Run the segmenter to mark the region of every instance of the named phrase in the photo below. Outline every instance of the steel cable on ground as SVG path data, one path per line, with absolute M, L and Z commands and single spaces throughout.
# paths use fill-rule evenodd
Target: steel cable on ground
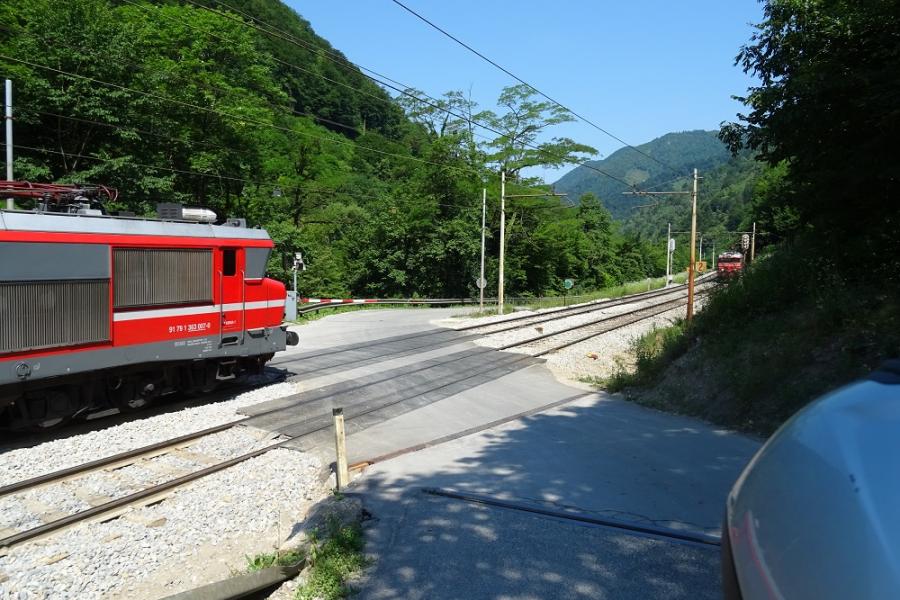
M 495 67 L 582 121 L 629 148 L 675 173 L 679 173 L 680 171 L 632 145 L 598 125 L 589 119 L 569 108 L 497 63 L 425 17 L 407 6 L 398 0 L 390 0 L 397 5 L 460 45 Z

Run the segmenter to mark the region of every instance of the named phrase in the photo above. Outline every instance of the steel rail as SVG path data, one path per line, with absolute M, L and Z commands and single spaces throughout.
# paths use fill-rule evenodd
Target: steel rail
M 327 400 L 329 396 L 321 396 L 273 409 L 167 440 L 115 454 L 79 465 L 62 469 L 0 487 L 0 498 L 24 490 L 47 485 L 149 454 L 196 439 L 224 431 L 251 419 L 287 409 Z M 594 321 L 555 332 L 545 334 L 503 346 L 495 350 L 503 350 L 524 345 L 561 334 L 650 309 L 656 306 L 650 306 L 615 315 L 610 315 Z M 359 390 L 388 381 L 389 377 L 370 382 L 345 390 L 344 393 Z M 425 366 L 408 374 L 414 374 L 446 364 L 442 362 Z M 659 313 L 630 321 L 625 324 L 631 324 Z M 428 344 L 406 350 L 413 351 L 428 347 Z M 616 329 L 612 328 L 589 336 L 585 339 Z M 482 353 L 487 354 L 496 349 L 485 348 Z M 501 330 L 505 331 L 533 324 L 529 324 Z M 542 356 L 550 351 L 538 353 L 533 356 Z M 567 344 L 557 347 L 552 351 L 572 344 Z M 459 340 L 464 341 L 471 336 L 465 336 Z M 665 312 L 672 309 L 669 307 L 659 312 Z M 566 317 L 555 317 L 559 319 Z
M 13 546 L 68 526 L 135 503 L 168 490 L 210 475 L 283 446 L 289 442 L 329 428 L 332 424 L 325 418 L 318 418 L 320 423 L 300 434 L 162 483 L 19 533 L 0 539 L 0 548 Z M 187 441 L 226 430 L 238 424 L 260 416 L 307 404 L 327 400 L 332 397 L 326 395 L 262 412 L 248 417 L 93 461 L 12 484 L 0 488 L 0 496 L 47 484 L 170 447 L 179 445 Z M 669 311 L 677 307 L 668 305 L 680 303 L 680 299 L 664 303 L 666 307 L 647 315 L 643 315 L 602 331 L 597 331 L 532 355 L 524 355 L 520 358 L 474 372 L 468 372 L 464 378 L 448 382 L 422 393 L 382 403 L 346 417 L 350 420 L 390 407 L 444 387 L 509 366 L 536 356 L 540 356 Z M 531 338 L 493 349 L 484 349 L 484 353 L 521 346 L 564 333 L 656 308 L 663 304 L 659 304 L 603 318 L 559 331 Z M 339 392 L 345 393 L 385 382 L 388 377 Z M 412 372 L 418 372 L 444 365 L 451 361 L 445 361 L 430 365 Z
M 260 412 L 216 426 L 119 453 L 78 465 L 62 469 L 20 481 L 0 487 L 0 497 L 54 483 L 145 455 L 152 454 L 169 447 L 177 446 L 189 441 L 224 431 L 252 419 L 288 409 L 328 400 L 332 396 L 322 395 L 276 408 Z M 354 392 L 388 381 L 392 378 L 387 377 L 342 390 L 341 393 Z M 452 360 L 433 364 L 411 371 L 406 374 L 414 374 L 444 365 L 465 357 L 458 357 Z M 486 348 L 471 355 L 489 354 L 494 349 Z M 290 395 L 281 399 L 290 399 Z
M 318 357 L 354 351 L 358 349 L 385 345 L 406 340 L 490 327 L 523 320 L 539 318 L 549 314 L 556 314 L 561 312 L 582 311 L 587 312 L 601 308 L 616 306 L 676 292 L 683 289 L 684 284 L 680 284 L 675 288 L 667 288 L 607 299 L 603 299 L 568 307 L 561 307 L 542 311 L 538 314 L 516 316 L 491 323 L 474 324 L 459 328 L 436 329 L 401 337 L 375 340 L 347 348 L 323 352 L 316 352 L 314 357 Z M 268 366 L 275 366 L 287 364 L 298 359 L 286 357 L 270 362 Z M 352 303 L 324 305 L 333 307 L 344 306 L 354 306 Z M 508 329 L 490 331 L 485 334 L 505 331 Z M 462 337 L 459 341 L 464 341 L 471 337 Z
M 628 321 L 600 331 L 591 333 L 587 335 L 563 343 L 546 350 L 538 352 L 533 356 L 542 356 L 576 344 L 609 332 L 628 326 L 664 313 L 680 306 L 670 306 L 647 315 L 643 315 Z M 699 297 L 701 294 L 697 294 Z
M 456 329 L 456 331 L 464 331 L 498 325 L 503 325 L 509 322 L 530 319 L 536 319 L 526 323 L 485 332 L 485 335 L 504 332 L 541 323 L 558 320 L 592 312 L 601 309 L 610 308 L 683 292 L 685 288 L 680 285 L 678 287 L 652 291 L 619 298 L 610 299 L 588 305 L 584 304 L 551 311 L 545 311 L 538 314 L 526 315 L 510 319 L 488 323 L 472 325 Z M 568 314 L 560 316 L 550 316 L 546 318 L 541 318 L 549 314 L 555 315 L 564 311 Z
M 138 502 L 174 488 L 213 474 L 283 446 L 290 442 L 328 429 L 332 426 L 330 414 L 310 420 L 308 428 L 301 433 L 277 442 L 159 484 L 154 485 L 99 505 L 0 539 L 0 548 L 8 548 L 48 534 L 71 525 Z M 466 372 L 462 378 L 454 378 L 423 392 L 417 392 L 411 396 L 398 398 L 391 396 L 387 402 L 382 402 L 361 410 L 354 411 L 353 407 L 345 413 L 347 421 L 359 418 L 380 410 L 386 409 L 420 396 L 533 358 L 527 354 L 474 372 Z
M 662 310 L 657 310 L 647 315 L 642 315 L 610 328 L 590 334 L 537 353 L 532 356 L 542 356 L 549 353 L 606 333 L 650 318 L 677 308 L 682 304 L 681 298 L 670 301 L 614 315 L 607 316 L 603 318 L 570 327 L 554 332 L 543 334 L 501 346 L 496 349 L 501 351 L 526 345 L 573 331 L 586 328 L 591 326 L 625 317 L 664 306 Z
M 594 516 L 566 511 L 549 509 L 527 504 L 480 495 L 464 493 L 440 488 L 422 488 L 423 493 L 482 505 L 535 514 L 559 519 L 568 520 L 638 533 L 706 546 L 720 547 L 721 539 L 707 534 L 688 532 L 660 526 L 610 519 L 599 518 Z

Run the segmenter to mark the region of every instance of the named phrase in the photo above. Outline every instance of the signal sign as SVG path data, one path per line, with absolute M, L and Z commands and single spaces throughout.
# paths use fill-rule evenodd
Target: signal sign
M 741 237 L 741 246 L 743 250 L 747 250 L 749 248 L 750 244 L 750 238 L 749 234 L 744 233 Z

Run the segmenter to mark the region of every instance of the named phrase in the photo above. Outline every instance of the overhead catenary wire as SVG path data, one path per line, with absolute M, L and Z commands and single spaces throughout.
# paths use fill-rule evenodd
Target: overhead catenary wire
M 142 163 L 130 162 L 131 165 L 149 169 L 222 180 L 240 182 L 257 186 L 265 185 L 269 187 L 282 189 L 284 193 L 295 191 L 307 191 L 317 193 L 326 193 L 347 196 L 353 198 L 388 200 L 398 202 L 397 198 L 385 195 L 378 196 L 361 194 L 333 188 L 324 188 L 313 186 L 290 186 L 282 188 L 279 183 L 253 181 L 245 178 L 208 173 Z M 36 147 L 18 144 L 13 144 L 14 149 L 20 150 L 80 158 L 105 162 L 117 162 L 129 157 L 117 156 L 105 157 Z M 469 210 L 475 210 L 476 206 L 471 206 L 434 202 L 433 205 L 450 208 Z M 326 221 L 303 221 L 308 223 L 312 222 L 321 223 Z M 0 147 L 4 147 L 8 144 L 0 142 Z
M 36 68 L 44 69 L 62 75 L 76 78 L 147 97 L 167 102 L 200 111 L 221 116 L 253 125 L 266 127 L 292 134 L 328 142 L 340 145 L 344 145 L 378 154 L 459 171 L 479 174 L 475 169 L 444 164 L 413 156 L 394 153 L 358 144 L 350 140 L 322 136 L 296 130 L 271 123 L 233 114 L 154 93 L 138 90 L 118 84 L 109 82 L 21 59 L 0 54 L 0 59 L 15 62 Z
M 250 120 L 225 112 L 156 94 L 133 89 L 122 85 L 108 82 L 28 61 L 0 54 L 1 58 L 34 67 L 48 70 L 59 74 L 78 78 L 132 93 L 146 96 L 188 107 L 200 111 L 217 114 L 228 118 L 237 119 L 257 125 L 278 129 L 290 133 L 322 140 L 338 144 L 352 145 L 363 150 L 367 150 L 388 156 L 430 164 L 444 168 L 478 174 L 474 169 L 442 164 L 408 155 L 402 155 L 355 144 L 349 140 L 329 138 L 287 128 L 263 121 Z M 189 175 L 241 182 L 259 186 L 259 182 L 231 176 L 221 176 L 217 174 L 200 172 L 152 165 L 140 165 L 149 168 L 179 173 Z M 435 104 L 434 107 L 474 125 L 485 128 L 499 135 L 505 135 L 504 133 L 493 129 L 467 117 L 449 111 Z M 74 118 L 52 113 L 56 118 L 66 118 L 88 122 L 100 126 L 109 127 L 125 131 L 135 132 L 135 129 L 90 120 Z M 211 147 L 216 147 L 226 150 L 230 149 L 205 142 L 190 141 L 157 134 L 151 132 L 141 131 L 147 135 L 153 135 L 186 144 L 194 143 Z M 306 191 L 319 191 L 325 193 L 339 193 L 358 197 L 362 196 L 338 190 L 332 190 L 308 188 L 302 188 Z M 82 154 L 77 157 L 95 160 L 107 160 L 102 157 Z M 355 129 L 347 124 L 323 119 L 327 122 L 349 129 Z M 319 118 L 317 115 L 295 111 L 290 111 L 294 114 L 315 118 Z M 76 156 L 76 154 L 54 151 L 49 152 L 63 156 Z M 123 0 L 143 10 L 147 10 L 143 5 L 127 0 Z M 463 206 L 437 203 L 441 206 L 456 208 L 464 208 Z M 379 99 L 388 102 L 394 102 L 388 97 L 374 96 Z M 285 108 L 284 106 L 271 104 L 272 108 L 281 109 Z M 47 149 L 29 148 L 33 151 L 47 151 Z M 65 46 L 73 47 L 63 42 L 54 41 Z M 567 208 L 555 205 L 546 208 Z M 222 88 L 213 88 L 222 91 L 233 92 Z M 599 170 L 595 169 L 608 176 L 617 179 L 609 174 Z M 287 62 L 280 61 L 289 66 L 297 66 Z M 348 86 L 356 91 L 361 92 L 365 91 Z M 188 81 L 185 77 L 176 77 L 181 80 Z M 415 99 L 426 102 L 420 98 L 411 95 Z M 304 70 L 318 76 L 322 75 L 320 74 Z M 521 208 L 544 208 L 538 206 Z M 8 31 L 13 31 L 4 27 L 0 27 Z M 238 23 L 244 24 L 243 21 L 237 20 Z M 214 37 L 222 38 L 206 32 Z M 329 79 L 325 78 L 334 83 L 339 83 Z M 626 182 L 619 180 L 626 186 Z M 117 159 L 108 159 L 109 162 Z M 219 15 L 218 11 L 212 11 Z M 191 25 L 185 22 L 185 25 Z
M 252 24 L 203 4 L 194 0 L 184 0 L 192 5 L 231 20 L 242 25 L 301 47 L 316 53 L 320 53 L 328 59 L 345 68 L 360 70 L 353 73 L 364 71 L 373 74 L 359 73 L 377 83 L 385 86 L 411 98 L 459 119 L 503 137 L 508 137 L 508 134 L 493 128 L 470 117 L 458 114 L 437 104 L 438 100 L 423 93 L 431 102 L 409 92 L 412 87 L 385 76 L 333 52 L 329 52 L 312 44 L 296 38 L 255 17 L 248 17 L 257 23 L 262 24 L 279 33 L 274 32 Z M 574 164 L 593 170 L 630 188 L 634 187 L 623 179 L 593 165 L 586 160 Z M 528 148 L 542 152 L 552 157 L 552 153 L 534 144 L 524 144 Z M 382 78 L 402 87 L 399 88 L 382 81 Z M 352 87 L 330 80 L 334 83 L 344 85 L 361 93 L 365 92 Z M 276 58 L 277 62 L 290 66 L 295 66 Z M 123 0 L 130 4 L 139 5 L 132 0 Z M 304 71 L 314 75 L 318 74 L 304 69 Z M 220 5 L 229 6 L 220 1 Z
M 518 76 L 444 29 L 398 0 L 391 0 L 392 2 L 482 59 L 551 102 L 574 116 L 580 120 L 629 148 L 673 172 L 678 174 L 679 170 L 632 145 L 586 117 L 576 112 Z

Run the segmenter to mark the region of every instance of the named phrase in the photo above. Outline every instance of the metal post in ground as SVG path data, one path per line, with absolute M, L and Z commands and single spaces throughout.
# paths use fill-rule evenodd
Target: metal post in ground
M 349 474 L 346 451 L 344 417 L 342 408 L 334 408 L 332 412 L 334 421 L 336 452 L 336 488 L 339 490 L 343 489 L 349 482 Z
M 668 287 L 671 283 L 672 260 L 671 233 L 671 223 L 669 223 L 668 226 L 666 242 L 666 251 L 667 257 L 665 286 Z
M 479 309 L 482 313 L 484 309 L 484 290 L 486 283 L 484 269 L 485 271 L 485 238 L 486 216 L 486 189 L 483 187 L 482 213 L 481 234 L 481 248 L 480 271 L 480 276 L 478 284 L 479 290 Z
M 691 220 L 690 261 L 688 269 L 688 293 L 686 319 L 689 324 L 692 321 L 694 309 L 694 289 L 696 250 L 697 205 L 698 189 L 698 171 L 695 167 L 693 181 L 693 190 L 691 195 L 692 211 Z
M 13 124 L 12 101 L 12 81 L 8 79 L 5 82 L 5 133 L 6 155 L 6 177 L 7 181 L 13 181 Z M 7 198 L 6 204 L 6 208 L 10 210 L 15 209 L 15 204 L 13 198 Z
M 498 275 L 498 314 L 502 315 L 504 312 L 504 277 L 505 255 L 505 169 L 501 169 L 500 216 L 499 277 Z

